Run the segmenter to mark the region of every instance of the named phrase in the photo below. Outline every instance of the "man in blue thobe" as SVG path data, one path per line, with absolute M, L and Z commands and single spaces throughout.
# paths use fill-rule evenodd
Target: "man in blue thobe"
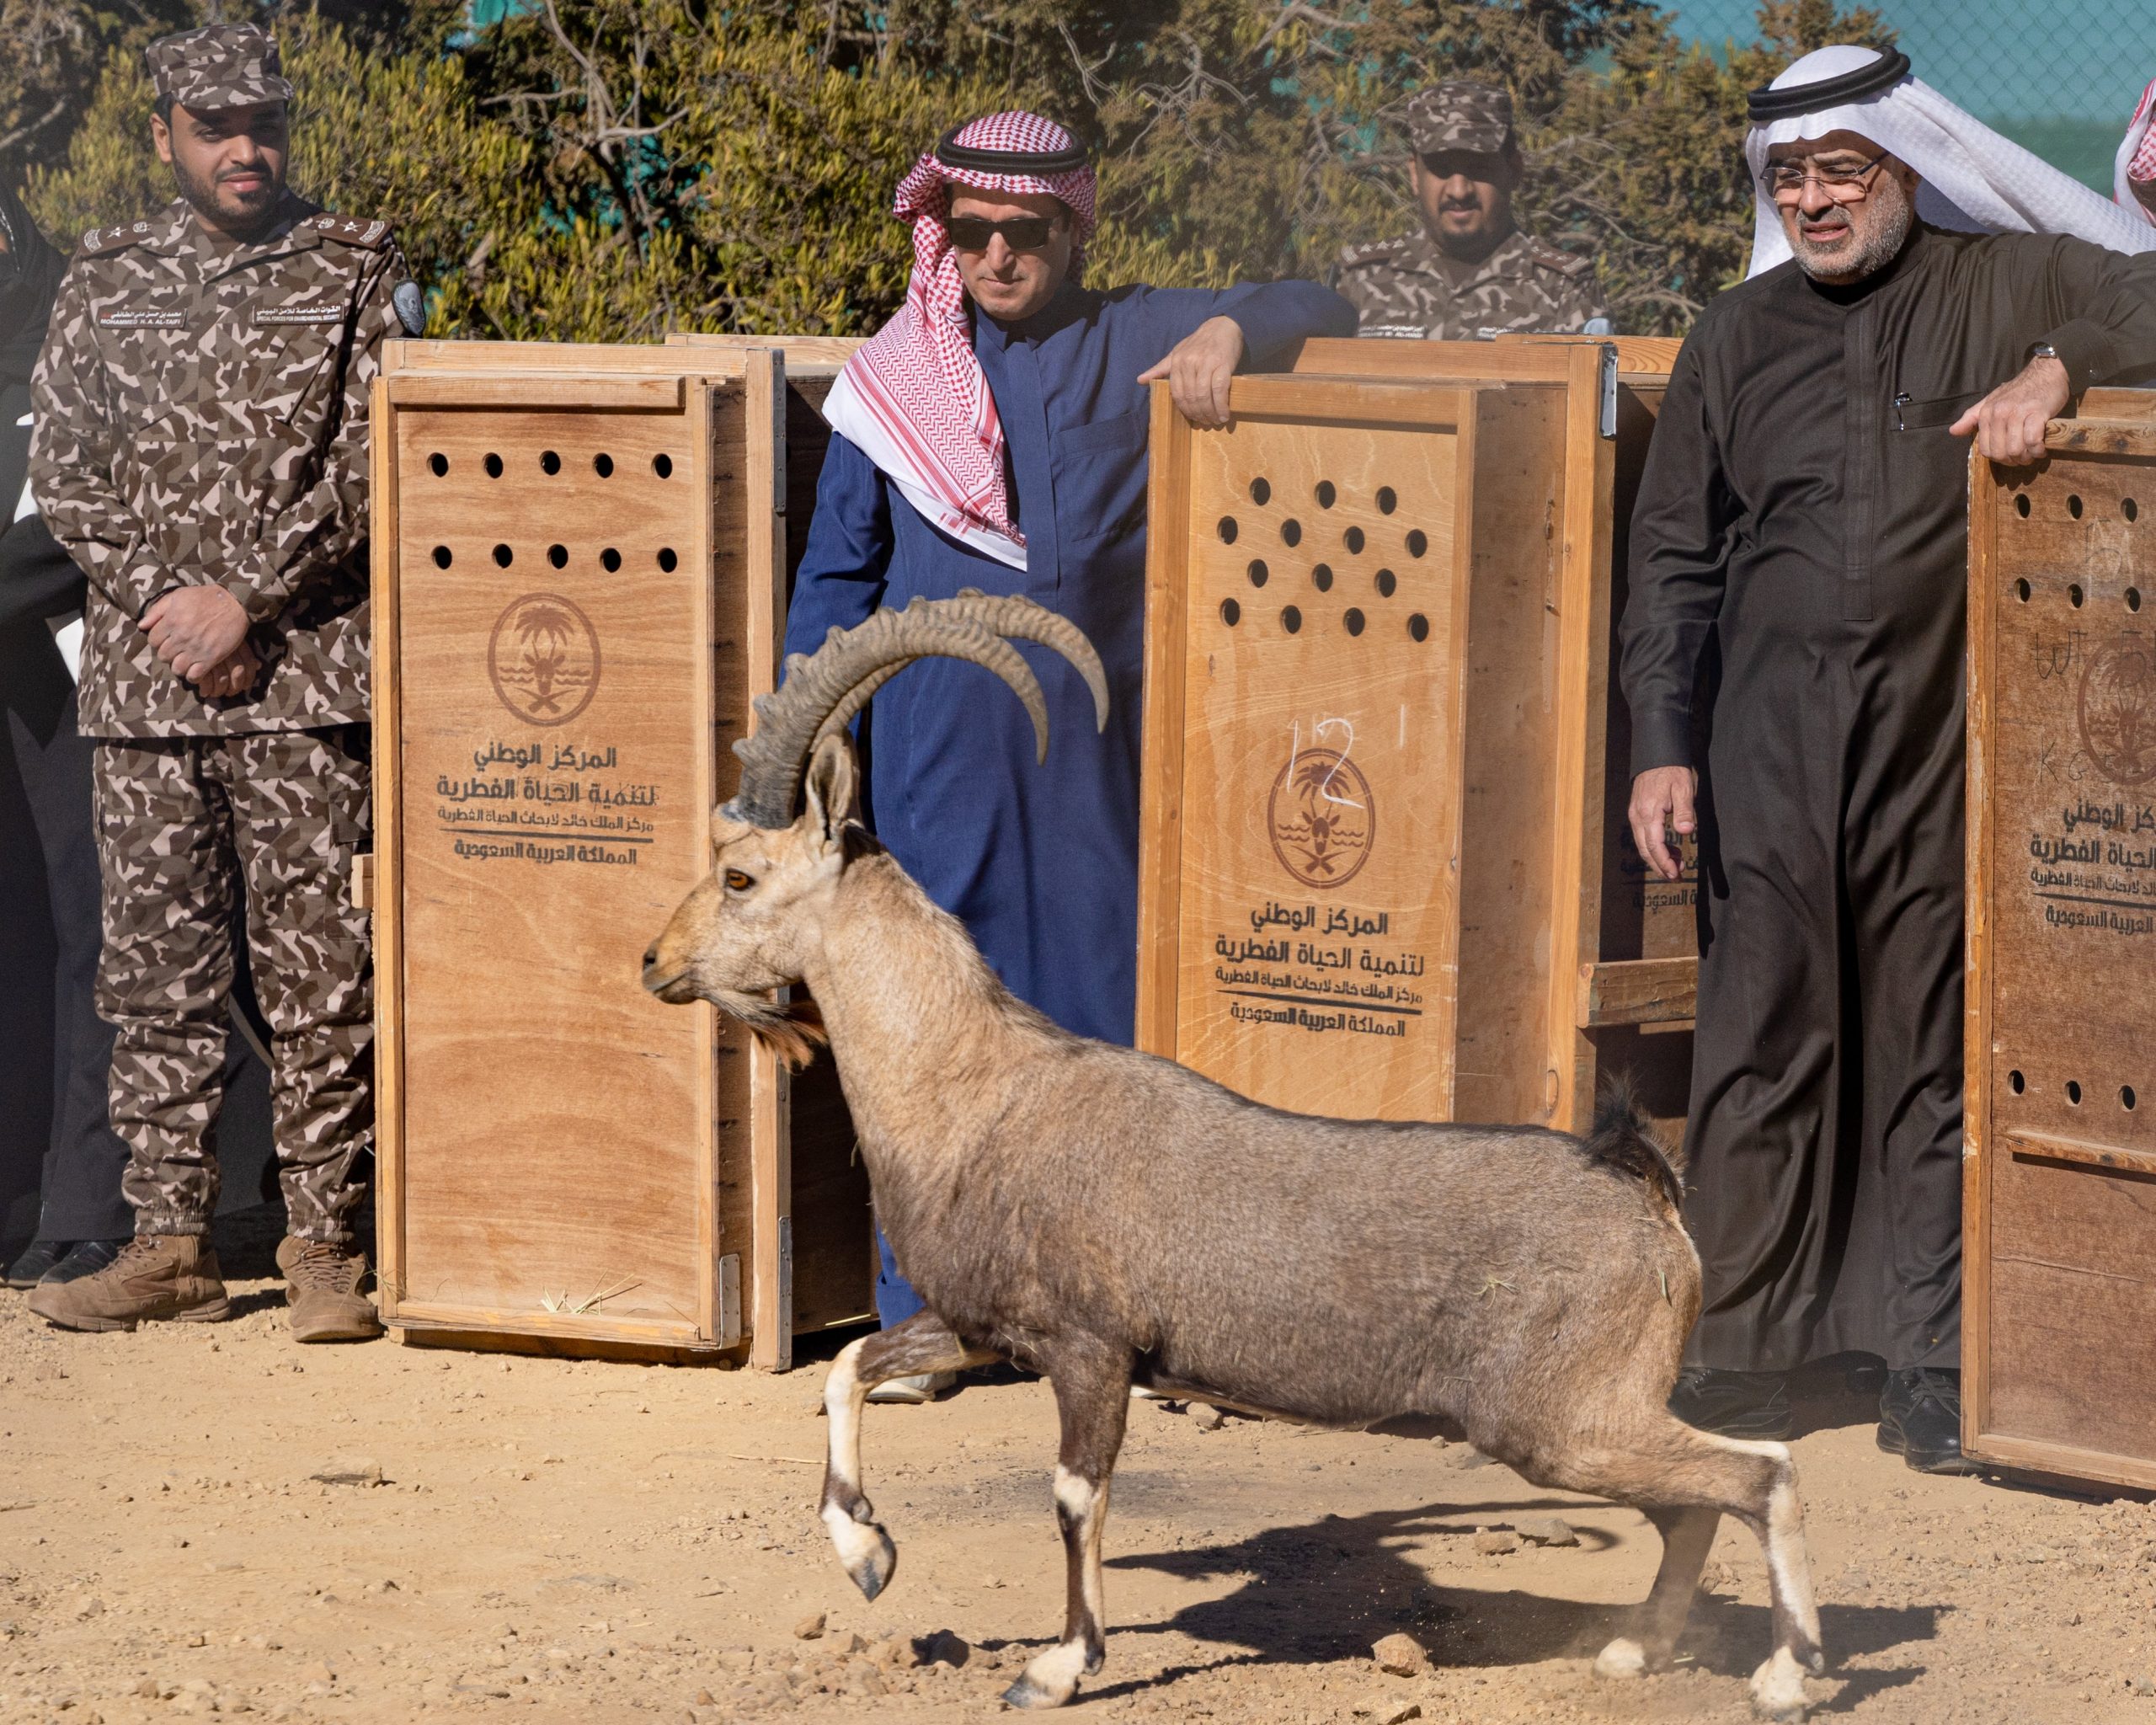
M 950 133 L 901 184 L 897 210 L 915 224 L 916 264 L 906 307 L 850 361 L 826 407 L 834 430 L 788 620 L 787 652 L 811 652 L 833 626 L 852 627 L 877 609 L 973 589 L 1025 596 L 1074 621 L 1100 652 L 1112 692 L 1107 730 L 1096 734 L 1091 698 L 1081 678 L 1055 654 L 1019 643 L 1048 697 L 1055 746 L 1040 766 L 1029 722 L 989 672 L 938 658 L 916 662 L 877 695 L 864 723 L 869 812 L 879 839 L 936 902 L 959 917 L 1006 985 L 1070 1031 L 1127 1045 L 1134 1023 L 1149 381 L 1161 377 L 1193 424 L 1225 423 L 1228 381 L 1241 364 L 1282 360 L 1302 337 L 1352 334 L 1354 311 L 1331 291 L 1308 282 L 1247 285 L 1224 291 L 1084 288 L 1073 266 L 1092 223 L 1093 178 L 1067 131 L 1037 116 L 1006 113 Z M 886 1327 L 921 1307 L 885 1247 L 877 1306 Z M 924 1399 L 937 1386 L 905 1384 L 878 1399 Z

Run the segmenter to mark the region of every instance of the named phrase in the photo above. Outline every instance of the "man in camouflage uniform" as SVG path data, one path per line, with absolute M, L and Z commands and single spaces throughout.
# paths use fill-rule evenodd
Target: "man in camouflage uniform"
M 366 416 L 382 340 L 419 319 L 387 224 L 328 216 L 285 188 L 288 86 L 270 35 L 246 24 L 213 26 L 161 39 L 147 51 L 159 101 L 152 134 L 183 195 L 154 217 L 86 234 L 62 285 L 36 377 L 31 484 L 47 524 L 89 578 L 81 694 L 81 729 L 94 739 L 104 932 L 98 1007 L 117 1028 L 109 1114 L 131 1154 L 124 1188 L 136 1214 L 136 1239 L 105 1271 L 35 1293 L 31 1309 L 68 1328 L 131 1329 L 139 1320 L 221 1318 L 228 1303 L 208 1233 L 218 1184 L 213 1146 L 233 962 L 229 934 L 233 873 L 243 882 L 257 991 L 274 1033 L 275 1132 L 291 1234 L 278 1251 L 299 1339 L 356 1338 L 380 1333 L 351 1226 L 371 1135 L 371 959 L 366 926 L 350 895 L 354 857 L 368 835 Z
M 1509 93 L 1500 88 L 1457 80 L 1433 86 L 1412 98 L 1406 114 L 1414 158 L 1410 179 L 1422 215 L 1424 231 L 1406 238 L 1350 246 L 1341 255 L 1332 285 L 1358 308 L 1360 334 L 1450 340 L 1485 339 L 1517 332 L 1608 334 L 1611 329 L 1590 260 L 1540 243 L 1513 226 L 1510 199 L 1524 173 Z

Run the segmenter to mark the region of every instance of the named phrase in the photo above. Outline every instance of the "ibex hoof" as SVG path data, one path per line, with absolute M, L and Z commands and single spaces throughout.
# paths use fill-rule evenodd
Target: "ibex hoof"
M 1637 1642 L 1627 1637 L 1618 1637 L 1607 1645 L 1596 1659 L 1593 1671 L 1598 1678 L 1611 1680 L 1636 1679 L 1643 1676 L 1648 1669 L 1645 1652 Z
M 884 1590 L 895 1570 L 897 1554 L 894 1544 L 881 1524 L 857 1522 L 841 1510 L 827 1509 L 823 1517 L 845 1571 L 868 1600 L 874 1600 Z
M 873 1541 L 856 1562 L 847 1564 L 848 1573 L 867 1600 L 875 1600 L 884 1589 L 894 1572 L 897 1556 L 894 1544 L 882 1526 L 873 1528 Z
M 1082 1641 L 1062 1642 L 1032 1660 L 1020 1678 L 1003 1693 L 1003 1702 L 1014 1708 L 1046 1708 L 1064 1706 L 1075 1695 L 1081 1673 L 1098 1669 L 1099 1662 Z
M 1756 1718 L 1776 1725 L 1797 1725 L 1806 1717 L 1809 1705 L 1803 1689 L 1802 1666 L 1790 1648 L 1781 1648 L 1756 1670 L 1750 1681 L 1752 1712 Z

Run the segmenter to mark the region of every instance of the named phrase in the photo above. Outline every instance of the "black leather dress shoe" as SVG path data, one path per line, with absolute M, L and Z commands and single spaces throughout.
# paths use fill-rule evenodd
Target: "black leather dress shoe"
M 1892 1371 L 1881 1398 L 1877 1442 L 1881 1450 L 1903 1455 L 1908 1467 L 1925 1473 L 1970 1475 L 1981 1471 L 1980 1466 L 1964 1456 L 1961 1443 L 1961 1374 L 1956 1371 L 1920 1367 Z
M 1701 1430 L 1737 1438 L 1769 1440 L 1786 1439 L 1794 1429 L 1785 1374 L 1688 1366 L 1680 1373 L 1668 1404 L 1674 1417 Z
M 33 1241 L 7 1268 L 4 1279 L 7 1286 L 16 1288 L 32 1288 L 67 1253 L 73 1242 L 40 1239 Z
M 40 1285 L 65 1284 L 101 1271 L 113 1262 L 129 1242 L 127 1239 L 78 1241 L 40 1279 Z

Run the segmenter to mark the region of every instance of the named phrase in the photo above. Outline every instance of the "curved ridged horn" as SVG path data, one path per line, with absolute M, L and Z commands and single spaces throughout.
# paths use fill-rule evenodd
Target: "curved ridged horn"
M 921 656 L 947 656 L 976 663 L 995 672 L 1019 696 L 1033 723 L 1038 758 L 1044 761 L 1048 740 L 1046 697 L 1021 654 L 979 622 L 938 613 L 949 601 L 916 601 L 904 611 L 881 610 L 850 631 L 834 627 L 815 654 L 788 658 L 785 681 L 776 693 L 756 697 L 757 732 L 733 745 L 744 766 L 739 788 L 726 809 L 730 816 L 769 830 L 786 826 L 794 819 L 802 774 L 825 722 L 863 682 L 884 681 L 897 669 Z
M 954 599 L 934 601 L 917 597 L 908 607 L 909 612 L 932 606 L 935 617 L 980 623 L 997 636 L 1030 640 L 1060 653 L 1081 676 L 1094 699 L 1097 731 L 1105 731 L 1109 709 L 1109 692 L 1104 669 L 1088 638 L 1069 620 L 1022 597 L 990 595 L 971 588 L 963 589 Z M 912 660 L 905 660 L 885 666 L 854 687 L 819 726 L 815 742 L 846 729 L 879 689 Z
M 1022 597 L 990 595 L 972 588 L 962 589 L 955 599 L 942 602 L 942 612 L 981 623 L 998 636 L 1030 640 L 1059 653 L 1079 672 L 1093 697 L 1098 732 L 1105 732 L 1109 713 L 1109 691 L 1104 668 L 1088 637 L 1066 617 Z

